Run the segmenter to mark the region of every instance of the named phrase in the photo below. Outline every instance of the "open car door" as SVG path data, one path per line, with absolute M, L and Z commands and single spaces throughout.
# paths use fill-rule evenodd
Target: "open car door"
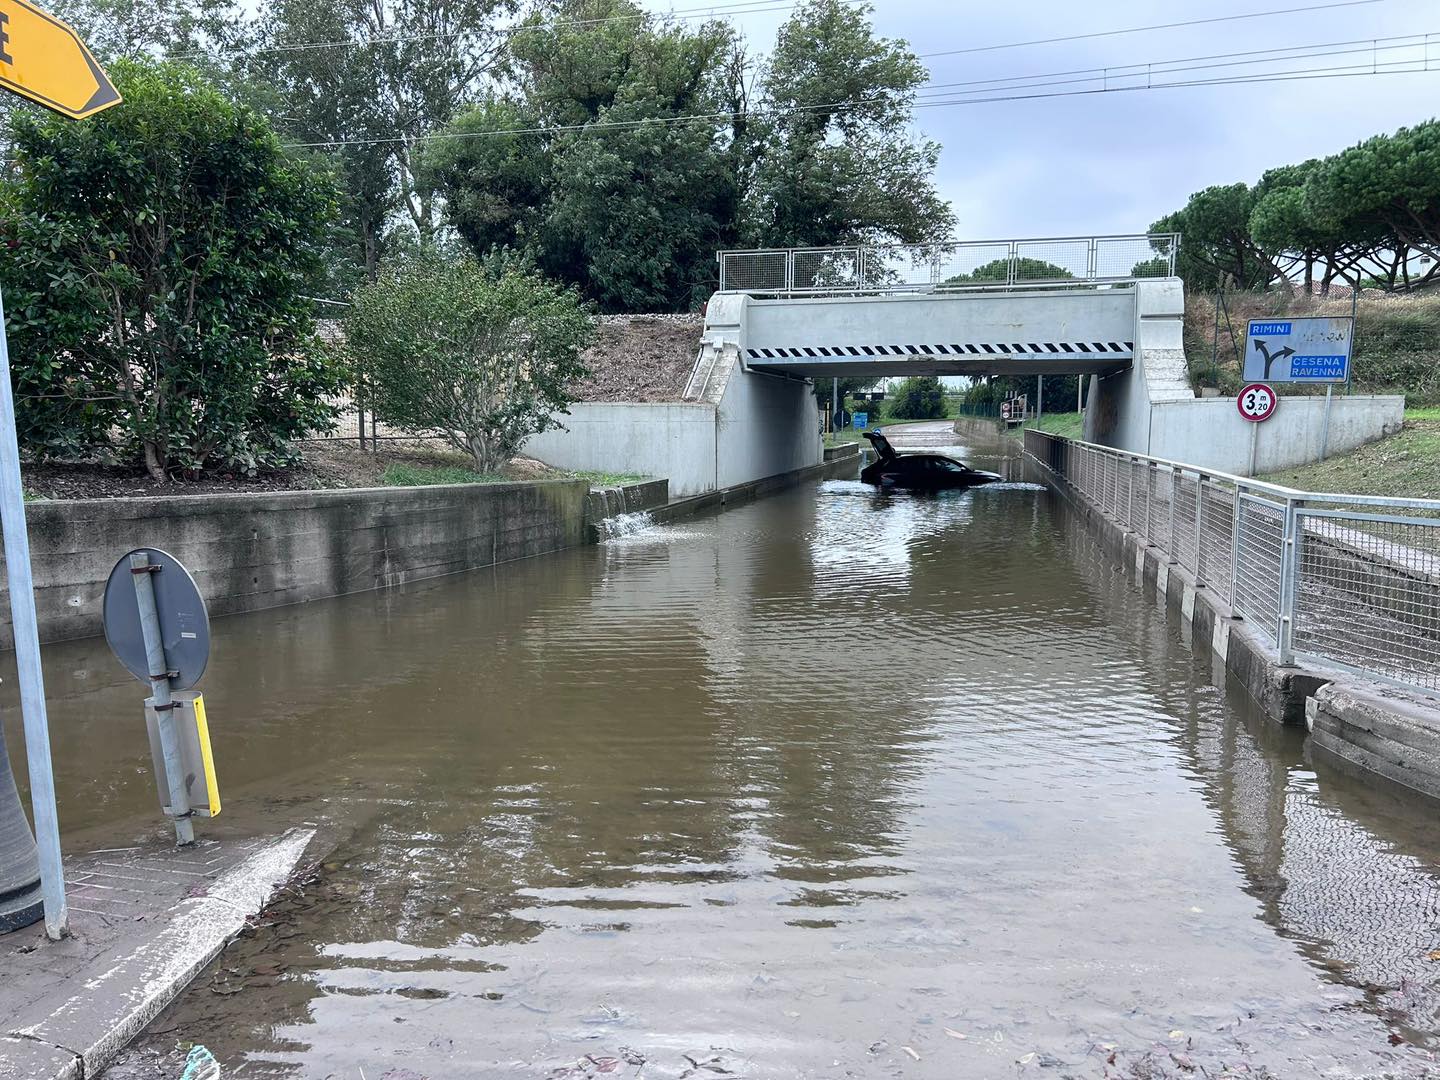
M 863 434 L 875 450 L 880 461 L 888 461 L 898 456 L 882 433 L 875 431 L 865 431 Z

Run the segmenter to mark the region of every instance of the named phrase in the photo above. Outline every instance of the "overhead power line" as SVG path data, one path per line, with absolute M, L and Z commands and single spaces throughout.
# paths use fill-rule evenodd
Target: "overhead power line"
M 1374 62 L 1380 54 L 1406 50 L 1423 50 L 1421 57 L 1405 61 L 1389 61 L 1385 63 L 1424 63 L 1433 34 L 1410 34 L 1225 53 L 1124 65 L 1075 69 L 1024 76 L 1013 76 L 948 83 L 929 83 L 921 88 L 920 98 L 950 96 L 966 87 L 976 88 L 971 93 L 996 92 L 1025 88 L 1033 85 L 1050 86 L 1100 81 L 1105 85 L 1130 79 L 1150 78 L 1187 71 L 1241 67 L 1303 59 L 1369 54 Z
M 799 5 L 792 0 L 734 0 L 728 2 L 661 13 L 641 11 L 634 14 L 516 24 L 497 28 L 489 32 L 498 37 L 507 37 L 533 30 L 594 27 L 613 23 L 636 22 L 651 18 L 679 21 L 726 20 L 743 15 L 790 11 Z M 212 59 L 229 56 L 243 58 L 259 55 L 280 55 L 312 51 L 437 41 L 477 35 L 475 28 L 424 34 L 402 34 L 378 35 L 366 38 L 344 38 L 321 41 L 281 43 L 253 48 L 238 48 L 217 53 L 205 51 L 173 54 L 174 59 Z M 866 0 L 839 0 L 846 4 L 862 3 Z
M 1246 20 L 1280 15 L 1315 12 L 1323 10 L 1361 6 L 1385 2 L 1385 0 L 1337 0 L 1333 2 L 1189 20 L 1060 36 L 1048 38 L 917 54 L 921 58 L 963 55 L 999 51 L 1040 45 L 1099 39 L 1153 31 Z
M 1331 2 L 1139 26 L 917 54 L 919 59 L 1000 51 L 1040 45 L 1106 38 L 1170 29 L 1377 4 L 1388 0 L 1331 0 Z M 682 21 L 734 18 L 743 15 L 793 10 L 799 4 L 780 0 L 733 0 L 725 3 L 662 13 L 642 12 L 632 15 L 605 16 L 592 19 L 562 20 L 536 24 L 518 24 L 497 30 L 496 35 L 509 36 L 531 29 L 593 26 L 616 22 L 633 22 L 652 17 Z M 277 44 L 253 49 L 237 49 L 222 53 L 196 52 L 175 55 L 177 59 L 213 58 L 219 55 L 243 56 L 279 54 L 328 49 L 372 47 L 378 45 L 442 40 L 475 34 L 473 29 L 416 35 L 392 35 Z M 860 3 L 866 0 L 840 0 L 848 4 Z
M 1030 93 L 1005 93 L 987 97 L 962 97 L 951 100 L 917 102 L 915 108 L 925 108 L 983 104 L 1191 87 L 1240 85 L 1336 78 L 1422 73 L 1435 70 L 1418 61 L 1396 61 L 1377 65 L 1367 64 L 1348 65 L 1185 80 L 1155 81 L 1126 86 L 1111 86 Z M 1035 88 L 1014 88 L 1018 90 Z
M 1245 60 L 1232 60 L 1237 54 L 1217 54 L 1132 65 L 1119 70 L 1088 69 L 1003 79 L 931 85 L 938 100 L 917 100 L 915 109 L 1200 86 L 1215 86 L 1366 75 L 1420 73 L 1432 71 L 1428 44 L 1434 33 L 1262 51 Z M 741 112 L 727 111 L 644 118 L 631 121 L 598 120 L 570 125 L 542 125 L 480 131 L 438 131 L 419 136 L 386 136 L 293 143 L 296 148 L 333 148 L 358 145 L 379 145 L 515 135 L 550 135 L 571 132 L 616 131 L 691 122 L 720 122 L 818 112 L 851 111 L 881 99 L 873 97 L 785 109 L 758 109 Z M 1368 63 L 1264 71 L 1184 80 L 1167 79 L 1175 73 L 1217 67 L 1231 68 L 1360 53 L 1371 55 Z M 1380 55 L 1418 47 L 1424 54 L 1417 58 L 1380 61 Z M 1097 70 L 1103 85 L 1075 89 L 1075 82 L 1097 82 Z M 1331 45 L 1362 45 L 1364 47 L 1334 50 Z M 1131 80 L 1128 85 L 1111 84 L 1111 80 Z M 1218 64 L 1203 63 L 1217 59 L 1230 62 Z

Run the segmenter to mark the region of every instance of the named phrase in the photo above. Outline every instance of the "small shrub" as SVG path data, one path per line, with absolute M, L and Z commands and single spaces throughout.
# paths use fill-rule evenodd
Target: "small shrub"
M 568 385 L 586 373 L 579 354 L 593 338 L 593 325 L 574 292 L 512 267 L 489 269 L 467 258 L 450 264 L 432 256 L 406 262 L 358 290 L 346 319 L 347 345 L 355 367 L 365 379 L 368 398 L 377 420 L 416 434 L 434 434 L 473 458 L 477 473 L 494 474 L 517 452 L 527 437 L 561 425 L 555 416 L 569 405 Z

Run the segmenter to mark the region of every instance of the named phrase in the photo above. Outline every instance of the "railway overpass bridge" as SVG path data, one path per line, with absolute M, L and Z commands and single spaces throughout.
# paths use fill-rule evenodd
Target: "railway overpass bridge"
M 1243 475 L 1288 467 L 1377 438 L 1398 424 L 1404 401 L 1351 396 L 1336 400 L 1333 418 L 1322 420 L 1323 398 L 1289 396 L 1262 432 L 1242 419 L 1230 399 L 1196 399 L 1190 385 L 1183 345 L 1184 291 L 1173 267 L 1180 237 L 1161 234 L 1007 241 L 888 249 L 850 248 L 721 252 L 720 289 L 708 302 L 700 347 L 680 401 L 576 403 L 562 429 L 533 437 L 525 451 L 555 466 L 668 477 L 672 497 L 721 489 L 814 466 L 823 458 L 813 380 L 849 376 L 1078 374 L 1089 377 L 1084 436 L 1091 442 Z
M 923 375 L 1091 375 L 1092 438 L 1127 449 L 1147 450 L 1152 403 L 1192 399 L 1182 345 L 1184 295 L 1173 272 L 1178 236 L 1152 235 L 1010 241 L 879 250 L 860 248 L 720 253 L 720 289 L 707 306 L 705 334 L 686 397 L 719 402 L 736 373 L 794 379 Z

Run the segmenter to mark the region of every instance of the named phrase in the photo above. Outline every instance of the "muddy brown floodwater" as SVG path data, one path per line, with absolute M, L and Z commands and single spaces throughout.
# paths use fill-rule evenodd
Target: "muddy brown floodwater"
M 1263 721 L 1239 691 L 1216 686 L 1209 650 L 1192 646 L 1048 491 L 1022 481 L 933 497 L 888 496 L 840 479 L 596 546 L 407 588 L 220 621 L 206 689 L 231 829 L 318 820 L 338 844 L 319 869 L 224 954 L 112 1069 L 111 1077 L 175 1080 L 186 1044 L 205 1043 L 240 1078 L 680 1077 L 1347 1076 L 1427 1076 L 1437 1038 L 1440 843 L 1433 813 L 1307 765 L 1299 736 Z M 74 844 L 120 843 L 161 830 L 136 709 L 137 691 L 93 641 L 48 650 L 66 824 Z

